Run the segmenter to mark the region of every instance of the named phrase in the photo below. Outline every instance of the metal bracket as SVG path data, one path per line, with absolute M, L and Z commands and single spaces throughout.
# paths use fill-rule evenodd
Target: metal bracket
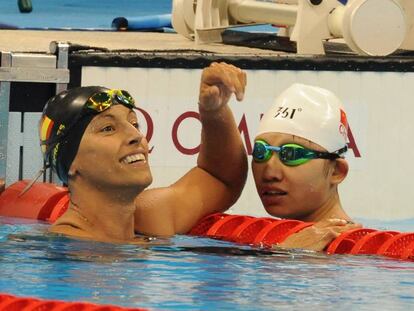
M 55 43 L 57 55 L 47 54 L 21 53 L 1 52 L 0 81 L 0 179 L 6 179 L 7 163 L 8 120 L 9 116 L 10 96 L 10 92 L 11 82 L 56 83 L 56 93 L 66 89 L 70 78 L 70 73 L 68 67 L 68 60 L 69 44 L 65 43 Z
M 57 63 L 56 65 L 57 69 L 55 70 L 67 70 L 68 66 L 69 50 L 69 43 L 65 42 L 59 42 L 53 41 L 50 45 L 50 52 L 56 55 L 57 55 Z M 57 83 L 56 88 L 56 94 L 67 89 L 67 82 L 69 82 L 69 78 L 66 83 Z
M 10 67 L 5 67 L 1 66 L 0 69 L 0 81 L 13 82 L 27 82 L 50 83 L 69 83 L 68 73 L 69 74 L 68 70 L 64 69 L 56 69 L 29 67 L 16 67 L 18 68 Z

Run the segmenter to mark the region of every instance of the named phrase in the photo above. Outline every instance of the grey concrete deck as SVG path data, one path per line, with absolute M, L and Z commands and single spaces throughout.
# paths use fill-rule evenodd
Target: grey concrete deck
M 195 42 L 174 33 L 131 32 L 97 31 L 64 31 L 42 30 L 0 30 L 0 51 L 21 52 L 48 52 L 50 41 L 66 41 L 76 44 L 105 48 L 111 50 L 166 51 L 175 51 L 179 50 L 183 51 L 204 51 L 219 55 L 248 56 L 267 56 L 288 55 L 284 52 L 221 44 L 221 43 L 195 45 Z M 414 25 L 410 30 L 402 48 L 414 50 Z M 333 40 L 341 42 L 343 40 Z
M 222 54 L 229 54 L 239 56 L 245 55 L 264 56 L 274 56 L 287 53 L 282 52 L 220 44 L 220 43 L 205 45 L 197 45 L 192 41 L 185 38 L 180 35 L 172 33 L 125 32 L 85 31 L 73 31 L 7 30 L 0 30 L 0 51 L 21 52 L 48 52 L 50 41 L 67 41 L 78 44 L 106 48 L 110 50 L 142 50 L 146 51 L 159 50 L 201 50 L 213 53 Z

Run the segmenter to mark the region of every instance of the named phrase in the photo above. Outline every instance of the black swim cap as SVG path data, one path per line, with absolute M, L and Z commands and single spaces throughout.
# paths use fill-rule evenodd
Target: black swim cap
M 118 90 L 111 90 L 107 88 L 99 86 L 91 86 L 87 87 L 80 87 L 74 88 L 64 91 L 49 99 L 44 108 L 41 120 L 39 125 L 40 135 L 40 142 L 46 165 L 51 166 L 63 183 L 68 184 L 68 173 L 71 165 L 77 153 L 83 134 L 93 117 L 105 110 L 114 104 L 122 104 L 131 109 L 135 107 L 133 98 L 126 91 Z

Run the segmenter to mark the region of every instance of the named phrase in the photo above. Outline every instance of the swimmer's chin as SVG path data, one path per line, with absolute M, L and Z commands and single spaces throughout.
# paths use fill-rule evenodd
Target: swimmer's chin
M 151 185 L 153 181 L 153 177 L 150 171 L 149 172 L 145 174 L 147 175 L 140 174 L 127 180 L 122 181 L 121 185 L 116 185 L 119 187 L 125 187 L 125 191 L 127 189 L 131 190 L 136 193 L 135 194 L 135 195 L 139 195 L 142 191 L 146 190 Z

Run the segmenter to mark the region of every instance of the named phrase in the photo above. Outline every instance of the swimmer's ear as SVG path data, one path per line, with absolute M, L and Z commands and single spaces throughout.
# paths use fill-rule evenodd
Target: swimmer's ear
M 349 169 L 348 162 L 344 159 L 340 158 L 335 160 L 335 163 L 331 177 L 331 183 L 335 185 L 337 185 L 341 183 L 346 177 L 348 173 Z
M 76 176 L 78 171 L 77 172 L 76 166 L 73 162 L 68 172 L 68 177 L 71 178 L 75 177 Z
M 79 172 L 78 168 L 79 168 L 78 162 L 78 158 L 76 155 L 75 157 L 71 164 L 69 168 L 68 175 L 69 178 L 72 178 L 76 176 Z

